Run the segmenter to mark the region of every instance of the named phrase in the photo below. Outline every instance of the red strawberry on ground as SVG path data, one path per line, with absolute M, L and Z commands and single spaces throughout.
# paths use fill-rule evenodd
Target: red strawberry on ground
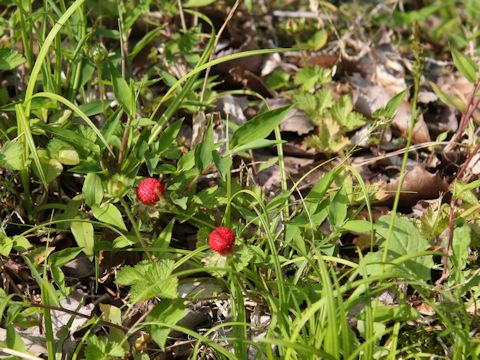
M 235 241 L 235 236 L 233 232 L 230 228 L 226 227 L 218 227 L 213 231 L 211 232 L 208 239 L 210 248 L 215 251 L 221 254 L 228 253 L 232 248 Z
M 158 179 L 154 178 L 146 178 L 140 182 L 136 190 L 137 195 L 139 200 L 143 203 L 147 205 L 151 205 L 157 202 L 163 194 L 165 190 L 165 186 Z

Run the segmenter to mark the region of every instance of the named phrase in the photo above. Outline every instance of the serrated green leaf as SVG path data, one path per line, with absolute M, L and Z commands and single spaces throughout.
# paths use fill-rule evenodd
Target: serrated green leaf
M 6 71 L 14 69 L 25 62 L 26 61 L 25 59 L 21 54 L 14 50 L 10 48 L 0 48 L 0 71 Z
M 115 205 L 111 204 L 103 204 L 102 206 L 94 205 L 92 207 L 93 214 L 98 220 L 107 224 L 113 225 L 122 230 L 127 231 L 127 229 L 122 217 L 121 213 Z
M 4 167 L 11 170 L 20 170 L 25 169 L 26 165 L 24 150 L 23 146 L 20 142 L 16 141 L 6 141 L 0 151 L 0 167 Z
M 451 50 L 453 60 L 456 67 L 460 72 L 467 80 L 473 84 L 475 84 L 477 80 L 478 65 L 469 57 L 465 54 L 461 53 L 455 49 Z
M 143 264 L 139 264 L 134 267 L 129 266 L 125 266 L 121 268 L 116 277 L 115 282 L 120 285 L 130 286 L 137 282 L 142 281 L 145 273 L 144 269 L 145 265 Z
M 290 105 L 273 110 L 264 112 L 256 116 L 252 119 L 248 121 L 236 130 L 233 134 L 230 144 L 232 153 L 237 148 L 253 141 L 266 138 L 283 120 L 292 107 Z
M 295 76 L 294 80 L 294 84 L 301 87 L 303 89 L 308 91 L 315 87 L 316 85 L 321 84 L 329 83 L 332 79 L 332 70 L 324 68 L 317 65 L 313 67 L 306 67 L 299 70 Z
M 344 95 L 333 105 L 332 110 L 332 115 L 335 120 L 340 124 L 343 129 L 347 131 L 351 131 L 356 129 L 364 125 L 365 121 L 364 117 L 360 114 L 353 111 L 353 104 L 351 99 L 349 95 Z
M 142 281 L 135 282 L 132 286 L 131 291 L 131 301 L 134 303 L 156 297 L 175 299 L 177 295 L 178 279 L 174 276 L 171 275 L 174 267 L 174 262 L 170 260 L 161 260 L 152 264 L 148 268 L 144 275 Z

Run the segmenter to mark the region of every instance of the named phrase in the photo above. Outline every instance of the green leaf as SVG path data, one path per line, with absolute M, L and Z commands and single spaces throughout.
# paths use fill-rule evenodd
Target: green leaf
M 300 49 L 306 49 L 310 50 L 317 51 L 324 47 L 326 45 L 328 38 L 328 33 L 323 29 L 322 29 L 318 31 L 312 36 L 311 36 L 307 42 L 299 45 Z
M 406 218 L 396 216 L 387 256 L 389 262 L 399 257 L 419 253 L 430 248 L 430 244 L 421 234 L 413 222 Z M 397 266 L 391 268 L 392 275 L 396 273 L 414 275 L 420 279 L 427 281 L 431 279 L 431 270 L 433 266 L 433 257 L 430 255 L 418 257 L 408 260 Z M 390 216 L 383 216 L 378 221 L 377 233 L 380 237 L 380 249 L 379 253 L 383 253 L 385 243 L 391 218 Z
M 335 120 L 340 124 L 343 129 L 347 131 L 351 131 L 360 127 L 364 125 L 365 121 L 364 117 L 360 114 L 353 111 L 353 104 L 351 99 L 349 95 L 344 95 L 336 102 L 332 108 L 332 115 Z
M 151 247 L 156 249 L 167 248 L 169 245 L 171 240 L 173 228 L 175 222 L 175 218 L 172 218 L 172 219 L 162 231 L 157 238 L 153 241 Z
M 454 230 L 454 234 L 452 242 L 453 258 L 456 269 L 459 272 L 465 268 L 468 263 L 468 259 L 469 251 L 471 240 L 471 229 L 468 223 L 464 223 L 460 226 L 456 226 Z
M 7 323 L 6 332 L 6 339 L 1 339 L 6 341 L 5 342 L 5 343 L 8 348 L 16 350 L 22 352 L 26 352 L 27 350 L 24 343 L 22 338 L 17 330 L 12 323 Z
M 372 224 L 371 222 L 364 220 L 350 220 L 343 224 L 342 226 L 342 230 L 343 230 L 356 233 L 364 233 L 369 232 L 373 229 L 376 229 L 376 224 Z
M 0 232 L 0 255 L 7 257 L 9 256 L 11 251 L 13 247 L 13 240 L 9 237 L 5 235 L 6 234 Z
M 108 360 L 114 358 L 121 358 L 125 355 L 125 351 L 122 347 L 121 344 L 113 341 L 104 336 L 91 335 L 87 339 L 87 347 L 85 353 L 85 358 L 88 360 Z
M 95 240 L 94 242 L 94 232 L 93 225 L 88 222 L 80 222 L 72 221 L 71 226 L 71 230 L 74 237 L 78 245 L 88 257 L 91 260 L 93 260 Z
M 83 120 L 89 127 L 90 131 L 94 134 L 100 139 L 112 156 L 115 155 L 114 154 L 108 143 L 102 134 L 91 120 L 74 104 L 68 100 L 63 97 L 53 93 L 45 92 L 40 92 L 33 95 L 32 98 L 43 97 L 51 99 L 58 101 L 62 103 L 68 107 Z M 85 127 L 81 126 L 79 128 L 85 136 L 85 130 L 81 130 Z
M 37 155 L 41 165 L 41 169 L 47 183 L 48 184 L 57 178 L 63 172 L 63 167 L 61 163 L 57 160 L 49 157 L 48 152 L 44 149 L 37 149 Z M 37 163 L 33 163 L 33 169 L 34 173 L 40 178 L 40 173 L 36 164 Z
M 200 7 L 206 6 L 211 4 L 215 2 L 215 0 L 189 0 L 182 5 L 187 8 Z
M 187 310 L 182 300 L 176 300 L 162 299 L 152 310 L 147 317 L 147 322 L 154 323 L 156 322 L 168 325 L 176 325 L 186 314 Z M 153 339 L 162 350 L 164 350 L 168 335 L 171 331 L 168 327 L 157 325 L 150 325 L 150 333 Z
M 247 150 L 251 150 L 256 149 L 272 146 L 283 143 L 285 143 L 286 142 L 281 140 L 257 139 L 240 146 L 236 147 L 233 149 L 231 149 L 231 151 L 227 156 Z
M 76 258 L 83 250 L 80 248 L 74 247 L 70 247 L 72 248 L 68 248 L 57 251 L 50 255 L 48 259 L 51 267 L 61 267 Z
M 101 179 L 99 176 L 93 173 L 89 173 L 86 177 L 82 188 L 82 192 L 86 202 L 90 207 L 100 204 L 103 198 L 103 187 Z
M 177 298 L 177 293 L 178 279 L 172 275 L 175 263 L 171 260 L 160 260 L 153 263 L 141 263 L 132 268 L 127 266 L 121 269 L 117 276 L 116 283 L 122 285 L 131 285 L 131 302 L 136 303 L 154 297 L 159 297 L 173 299 Z
M 194 150 L 190 150 L 190 151 L 182 155 L 182 156 L 177 163 L 177 172 L 183 172 L 187 171 L 191 169 L 195 166 L 195 152 Z
M 18 235 L 14 235 L 16 236 L 13 236 L 13 247 L 16 251 L 23 252 L 32 248 L 33 246 L 25 236 Z
M 176 139 L 179 132 L 182 124 L 185 118 L 181 118 L 172 124 L 164 130 L 157 141 L 158 145 L 157 151 L 159 155 L 160 155 L 168 149 Z
M 480 186 L 480 179 L 467 183 L 459 180 L 454 182 L 454 194 L 453 194 L 455 199 L 462 199 L 474 205 L 478 203 L 478 199 L 472 191 Z
M 11 170 L 20 170 L 25 169 L 26 165 L 24 149 L 22 144 L 18 141 L 6 141 L 3 146 L 0 150 L 0 167 L 4 167 Z
M 441 101 L 447 105 L 452 107 L 456 107 L 461 113 L 465 112 L 465 106 L 462 101 L 458 98 L 454 96 L 450 96 L 443 92 L 435 83 L 431 82 L 429 82 L 431 86 L 435 93 Z
M 292 106 L 286 106 L 276 109 L 261 113 L 241 126 L 233 133 L 230 145 L 232 153 L 237 148 L 253 141 L 266 138 L 283 120 L 286 115 L 290 110 Z
M 210 122 L 208 127 L 205 133 L 203 141 L 196 147 L 195 154 L 195 162 L 200 171 L 202 171 L 213 162 L 213 155 L 212 153 L 214 149 L 214 145 L 213 128 L 212 122 Z
M 385 118 L 390 119 L 394 117 L 398 109 L 402 102 L 409 92 L 409 89 L 407 88 L 396 95 L 390 99 L 385 107 L 376 110 L 373 114 L 374 117 L 384 116 Z
M 329 207 L 329 218 L 330 222 L 334 227 L 338 227 L 342 225 L 346 218 L 347 214 L 348 197 L 346 187 L 342 186 L 338 192 L 335 195 L 331 201 Z
M 221 157 L 217 151 L 213 151 L 213 159 L 217 169 L 223 180 L 225 181 L 227 175 L 230 171 L 232 166 L 233 161 L 231 156 Z
M 111 204 L 103 204 L 102 206 L 94 205 L 92 207 L 93 215 L 100 221 L 108 224 L 113 225 L 122 230 L 127 231 L 127 229 L 123 220 L 121 213 L 115 205 Z
M 10 48 L 0 48 L 0 71 L 6 71 L 14 69 L 25 62 L 26 61 L 25 59 L 21 54 L 14 50 Z
M 451 54 L 452 53 L 453 60 L 456 67 L 467 80 L 472 83 L 476 83 L 477 79 L 478 66 L 471 58 L 464 54 L 452 48 Z
M 114 66 L 110 63 L 110 71 L 112 79 L 112 84 L 116 100 L 117 100 L 122 107 L 125 112 L 131 117 L 129 118 L 134 118 L 136 110 L 135 107 L 135 100 L 132 89 L 131 89 L 126 81 L 117 72 Z
M 113 243 L 113 247 L 114 249 L 123 248 L 136 244 L 138 241 L 137 237 L 134 235 L 122 235 L 114 239 Z
M 294 84 L 301 87 L 304 90 L 310 90 L 319 84 L 323 84 L 328 83 L 332 80 L 332 71 L 317 65 L 313 67 L 306 67 L 297 72 L 294 79 Z

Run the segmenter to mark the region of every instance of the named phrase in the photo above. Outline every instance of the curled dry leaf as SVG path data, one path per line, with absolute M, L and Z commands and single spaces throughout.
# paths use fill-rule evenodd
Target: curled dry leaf
M 409 103 L 405 101 L 401 103 L 396 115 L 393 120 L 392 125 L 399 131 L 401 136 L 405 138 L 407 137 L 409 129 L 411 122 L 411 107 Z M 431 139 L 427 125 L 425 122 L 422 113 L 417 118 L 413 132 L 412 142 L 415 144 L 427 142 L 431 141 Z
M 402 186 L 400 200 L 400 205 L 403 207 L 408 207 L 414 205 L 417 201 L 425 199 L 433 199 L 438 197 L 442 192 L 446 192 L 448 189 L 448 183 L 442 178 L 438 172 L 433 174 L 427 171 L 424 167 L 418 164 L 406 173 Z M 383 201 L 389 204 L 393 203 L 398 182 L 398 179 L 386 185 L 386 189 L 391 195 Z

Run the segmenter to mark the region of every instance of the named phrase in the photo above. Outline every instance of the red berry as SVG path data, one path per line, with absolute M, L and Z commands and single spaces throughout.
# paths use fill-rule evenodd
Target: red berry
M 221 254 L 225 253 L 230 251 L 235 241 L 235 236 L 233 232 L 230 228 L 226 227 L 218 227 L 210 233 L 209 238 L 209 244 L 211 249 Z
M 163 194 L 165 190 L 165 186 L 156 178 L 146 178 L 140 182 L 137 188 L 136 192 L 139 200 L 143 203 L 147 205 L 151 205 L 157 202 Z

